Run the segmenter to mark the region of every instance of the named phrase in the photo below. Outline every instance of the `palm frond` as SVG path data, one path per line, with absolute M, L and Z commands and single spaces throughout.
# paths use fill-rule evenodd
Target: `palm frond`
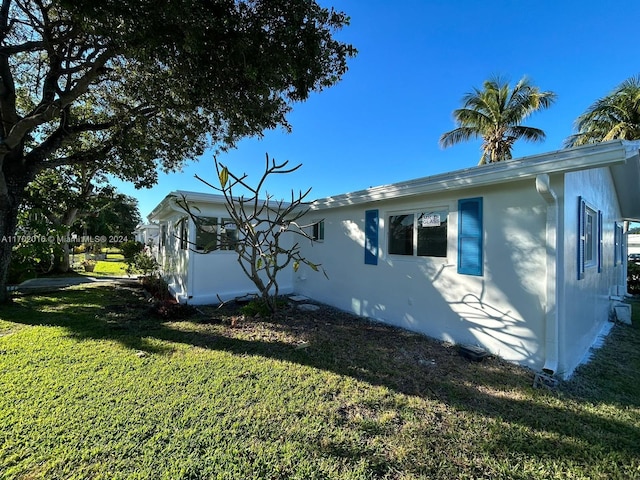
M 440 137 L 440 145 L 445 148 L 460 142 L 479 137 L 483 139 L 483 154 L 479 164 L 505 160 L 512 158 L 512 147 L 514 142 L 519 139 L 538 141 L 545 138 L 544 132 L 539 129 L 521 126 L 522 121 L 535 111 L 548 107 L 555 101 L 556 95 L 552 92 L 541 92 L 537 87 L 533 87 L 527 77 L 523 77 L 512 89 L 507 81 L 498 76 L 494 76 L 484 82 L 482 90 L 474 87 L 473 91 L 464 95 L 462 108 L 455 110 L 453 115 L 458 128 L 444 134 Z
M 629 140 L 640 139 L 640 75 L 627 79 L 619 85 L 608 95 L 595 101 L 584 113 L 577 118 L 573 128 L 578 132 L 565 140 L 565 146 L 571 146 L 617 139 L 624 139 Z
M 476 138 L 480 138 L 481 135 L 472 127 L 460 127 L 450 131 L 442 134 L 440 138 L 439 143 L 442 148 L 446 148 L 453 145 Z
M 546 135 L 544 131 L 540 129 L 532 127 L 526 126 L 518 125 L 509 128 L 508 134 L 512 136 L 516 139 L 522 139 L 528 141 L 543 141 L 546 139 Z

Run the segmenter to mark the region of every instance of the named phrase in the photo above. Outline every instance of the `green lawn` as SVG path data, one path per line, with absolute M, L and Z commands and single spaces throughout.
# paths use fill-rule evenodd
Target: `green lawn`
M 475 364 L 460 358 L 455 349 L 404 331 L 360 321 L 328 309 L 303 315 L 286 310 L 275 320 L 242 320 L 232 329 L 230 312 L 209 308 L 186 320 L 171 321 L 155 318 L 136 290 L 110 286 L 83 286 L 48 295 L 21 297 L 0 312 L 0 479 L 383 479 L 640 479 L 640 304 L 635 305 L 635 326 L 616 326 L 611 338 L 615 343 L 600 351 L 596 360 L 555 391 L 531 388 L 533 373 L 493 358 Z
M 118 259 L 113 259 L 108 258 L 107 260 L 98 260 L 96 264 L 93 272 L 87 272 L 87 274 L 99 275 L 103 275 L 122 276 L 126 275 L 126 271 L 127 263 Z
M 93 271 L 85 271 L 81 264 L 78 263 L 75 268 L 76 273 L 88 276 L 127 276 L 126 268 L 128 263 L 118 259 L 109 259 L 105 260 L 97 260 Z

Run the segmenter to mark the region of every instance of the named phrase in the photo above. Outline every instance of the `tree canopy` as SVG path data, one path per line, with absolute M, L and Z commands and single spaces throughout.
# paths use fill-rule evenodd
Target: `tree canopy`
M 145 187 L 155 183 L 157 165 L 166 170 L 178 169 L 184 160 L 197 158 L 210 144 L 222 149 L 232 147 L 238 139 L 280 126 L 290 130 L 286 117 L 293 102 L 305 100 L 310 93 L 334 85 L 346 71 L 348 58 L 356 53 L 352 46 L 334 39 L 333 34 L 348 23 L 347 15 L 306 0 L 11 0 L 1 0 L 0 17 L 0 234 L 10 235 L 15 231 L 17 214 L 26 187 L 39 171 L 63 165 L 101 165 L 101 171 Z M 0 297 L 4 297 L 4 279 L 11 245 L 0 245 Z
M 625 80 L 606 96 L 597 100 L 576 120 L 575 125 L 577 132 L 565 141 L 565 146 L 569 147 L 617 139 L 630 140 L 640 139 L 640 75 Z
M 547 108 L 555 101 L 556 95 L 550 91 L 543 91 L 532 85 L 527 77 L 523 77 L 513 88 L 505 81 L 497 77 L 484 82 L 482 89 L 475 88 L 462 98 L 462 108 L 454 110 L 453 115 L 457 126 L 454 130 L 444 133 L 440 138 L 440 145 L 444 148 L 476 138 L 482 138 L 482 154 L 478 164 L 482 164 L 512 159 L 512 146 L 516 140 L 543 141 L 546 134 L 540 129 L 522 125 L 523 121 L 536 111 Z

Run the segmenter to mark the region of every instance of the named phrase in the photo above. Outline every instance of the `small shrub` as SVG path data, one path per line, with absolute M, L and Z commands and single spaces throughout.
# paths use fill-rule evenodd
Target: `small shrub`
M 240 308 L 240 312 L 244 315 L 248 317 L 254 317 L 258 316 L 265 317 L 269 317 L 273 312 L 267 303 L 262 299 L 257 299 L 251 301 L 245 305 Z M 284 306 L 288 303 L 284 300 L 276 300 L 276 308 L 279 309 Z
M 128 264 L 126 270 L 127 274 L 141 273 L 144 276 L 153 276 L 159 272 L 160 266 L 153 256 L 148 255 L 141 251 L 135 254 L 131 259 L 127 260 Z
M 126 242 L 125 242 L 120 245 L 120 251 L 125 259 L 129 259 L 134 258 L 135 255 L 143 251 L 144 245 L 140 242 L 135 241 L 131 240 Z
M 143 277 L 142 282 L 145 289 L 155 298 L 162 301 L 171 299 L 171 295 L 169 291 L 168 284 L 162 277 L 153 275 Z
M 627 276 L 627 291 L 632 294 L 640 294 L 640 265 L 633 263 L 628 263 Z

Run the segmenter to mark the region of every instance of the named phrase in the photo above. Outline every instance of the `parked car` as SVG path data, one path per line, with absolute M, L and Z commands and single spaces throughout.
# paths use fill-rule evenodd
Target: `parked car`
M 633 263 L 640 264 L 640 253 L 633 253 L 628 255 L 628 263 Z

